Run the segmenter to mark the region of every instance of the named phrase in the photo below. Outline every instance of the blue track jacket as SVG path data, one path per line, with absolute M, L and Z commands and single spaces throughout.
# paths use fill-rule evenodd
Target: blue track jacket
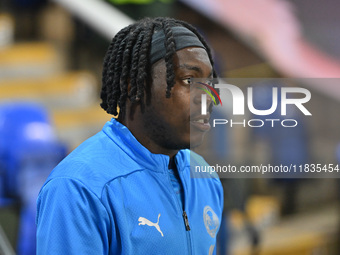
M 216 235 L 220 225 L 223 205 L 223 192 L 221 184 L 218 178 L 190 178 L 190 169 L 194 169 L 194 165 L 204 165 L 208 164 L 199 156 L 188 150 L 180 150 L 176 156 L 175 160 L 184 191 L 184 211 L 171 183 L 168 171 L 169 157 L 161 154 L 153 154 L 140 144 L 125 126 L 113 119 L 104 126 L 102 131 L 85 141 L 58 165 L 53 171 L 40 191 L 37 203 L 37 255 L 54 255 L 59 254 L 76 255 L 113 255 L 122 254 L 129 255 L 172 254 L 176 255 L 197 254 L 215 254 Z

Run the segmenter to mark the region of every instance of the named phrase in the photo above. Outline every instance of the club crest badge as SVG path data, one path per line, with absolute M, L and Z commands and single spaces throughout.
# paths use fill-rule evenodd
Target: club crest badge
M 209 205 L 204 207 L 203 217 L 204 223 L 207 231 L 212 238 L 215 238 L 217 230 L 218 230 L 220 221 L 219 220 L 218 216 L 216 214 Z

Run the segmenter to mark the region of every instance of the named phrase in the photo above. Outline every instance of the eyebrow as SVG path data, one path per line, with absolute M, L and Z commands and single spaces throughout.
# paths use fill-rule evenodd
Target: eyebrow
M 192 70 L 197 72 L 201 74 L 202 76 L 203 72 L 202 69 L 200 67 L 196 66 L 194 66 L 186 64 L 181 64 L 179 67 L 179 68 L 184 69 Z M 213 75 L 213 71 L 211 71 L 209 75 L 209 77 Z

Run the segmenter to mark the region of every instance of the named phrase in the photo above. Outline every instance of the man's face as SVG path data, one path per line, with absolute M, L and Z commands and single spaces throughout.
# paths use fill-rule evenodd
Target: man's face
M 166 68 L 165 61 L 161 60 L 155 63 L 152 69 L 152 84 L 149 92 L 147 92 L 150 96 L 143 115 L 144 129 L 146 132 L 146 136 L 159 146 L 169 150 L 176 150 L 198 146 L 202 143 L 204 135 L 211 127 L 208 122 L 210 115 L 201 116 L 201 98 L 202 90 L 196 89 L 190 93 L 190 88 L 192 85 L 190 79 L 195 78 L 212 78 L 212 67 L 208 56 L 206 52 L 203 48 L 195 47 L 190 47 L 177 51 L 174 58 L 175 84 L 171 91 L 170 99 L 165 97 L 167 85 L 166 80 Z

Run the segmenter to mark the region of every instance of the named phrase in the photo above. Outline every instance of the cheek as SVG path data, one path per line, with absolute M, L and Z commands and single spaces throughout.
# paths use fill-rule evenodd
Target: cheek
M 177 114 L 179 118 L 182 118 L 187 119 L 190 115 L 190 95 L 186 93 L 178 93 L 175 95 L 173 95 L 172 109 L 174 109 L 171 111 Z
M 190 96 L 190 88 L 188 87 L 180 87 L 180 89 L 173 90 L 171 97 L 173 97 L 173 104 L 176 105 L 187 108 L 191 107 L 190 106 L 190 101 L 191 97 Z
M 166 92 L 166 88 L 162 89 L 158 88 L 152 91 L 151 103 L 150 107 L 152 107 L 152 111 L 157 115 L 158 119 L 162 119 L 165 122 L 174 127 L 182 127 L 189 123 L 190 109 L 190 88 L 189 88 L 175 84 L 171 91 L 171 95 L 169 99 L 165 97 Z

